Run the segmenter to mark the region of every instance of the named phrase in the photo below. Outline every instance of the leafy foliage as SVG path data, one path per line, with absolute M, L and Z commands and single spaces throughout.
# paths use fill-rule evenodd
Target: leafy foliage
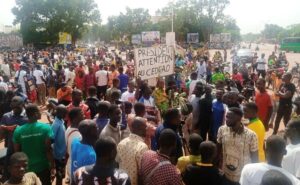
M 16 6 L 12 10 L 12 12 L 16 17 L 14 21 L 15 24 L 20 23 L 21 27 L 21 33 L 24 40 L 24 44 L 31 43 L 45 43 L 56 44 L 58 41 L 58 32 L 67 32 L 71 34 L 73 43 L 82 36 L 83 31 L 88 24 L 101 23 L 100 14 L 94 1 L 95 0 L 16 0 Z
M 174 12 L 174 30 L 176 33 L 176 41 L 185 42 L 187 33 L 199 32 L 199 41 L 208 41 L 210 33 L 215 33 L 228 32 L 232 34 L 234 41 L 240 39 L 240 31 L 234 19 L 228 16 L 224 15 L 224 10 L 229 3 L 229 0 L 178 0 L 173 3 L 169 3 L 166 7 L 156 10 L 156 16 L 151 17 L 148 10 L 142 8 L 134 9 L 126 8 L 126 13 L 121 13 L 117 16 L 112 16 L 108 18 L 107 24 L 99 26 L 99 30 L 101 30 L 98 35 L 101 39 L 107 41 L 111 40 L 122 41 L 124 37 L 129 37 L 133 34 L 139 33 L 143 31 L 160 31 L 162 37 L 167 32 L 171 32 L 172 7 Z M 94 38 L 89 30 L 90 38 Z

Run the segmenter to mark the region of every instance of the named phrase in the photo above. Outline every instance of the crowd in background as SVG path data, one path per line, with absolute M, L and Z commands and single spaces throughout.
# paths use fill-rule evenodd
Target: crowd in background
M 140 80 L 134 73 L 134 59 L 133 52 L 129 50 L 117 51 L 109 51 L 104 48 L 96 48 L 85 51 L 66 50 L 55 48 L 43 50 L 28 50 L 4 52 L 1 55 L 3 61 L 0 65 L 0 132 L 5 141 L 6 154 L 4 156 L 2 180 L 3 184 L 39 184 L 48 185 L 55 181 L 57 185 L 65 183 L 76 184 L 164 185 L 168 184 L 207 185 L 280 185 L 299 184 L 300 172 L 300 98 L 294 96 L 297 90 L 292 81 L 292 74 L 280 68 L 282 63 L 286 67 L 289 62 L 283 53 L 277 57 L 275 51 L 266 61 L 264 53 L 259 57 L 255 54 L 250 65 L 238 61 L 235 53 L 228 64 L 227 50 L 216 52 L 212 58 L 207 51 L 195 53 L 189 50 L 183 56 L 175 55 L 175 75 L 144 81 Z M 286 130 L 278 133 L 282 119 Z M 269 138 L 266 134 L 272 127 L 273 133 Z M 126 57 L 122 58 L 120 53 L 125 53 Z

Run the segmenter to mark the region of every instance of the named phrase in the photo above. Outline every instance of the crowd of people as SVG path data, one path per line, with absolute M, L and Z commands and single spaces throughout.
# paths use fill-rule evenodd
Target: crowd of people
M 167 77 L 154 79 L 154 83 L 150 81 L 141 81 L 134 73 L 134 57 L 131 51 L 126 51 L 126 60 L 120 57 L 120 51 L 109 51 L 104 48 L 81 51 L 69 51 L 57 48 L 43 50 L 28 50 L 5 52 L 1 54 L 3 60 L 0 66 L 0 136 L 4 139 L 6 151 L 4 157 L 1 182 L 8 185 L 14 184 L 35 185 L 65 184 L 159 185 L 176 184 L 200 185 L 300 185 L 300 97 L 295 97 L 296 87 L 291 81 L 293 75 L 289 72 L 276 73 L 276 83 L 272 80 L 272 91 L 268 87 L 272 72 L 267 71 L 268 64 L 263 53 L 260 58 L 254 57 L 250 67 L 245 64 L 233 65 L 232 74 L 224 60 L 228 60 L 226 49 L 223 55 L 218 51 L 211 60 L 208 52 L 194 54 L 188 50 L 185 56 L 175 56 L 175 74 Z M 277 60 L 276 54 L 272 53 L 268 60 Z M 285 131 L 279 131 L 282 119 L 285 127 Z M 272 128 L 272 136 L 267 137 L 267 132 Z M 184 71 L 191 71 L 187 76 Z

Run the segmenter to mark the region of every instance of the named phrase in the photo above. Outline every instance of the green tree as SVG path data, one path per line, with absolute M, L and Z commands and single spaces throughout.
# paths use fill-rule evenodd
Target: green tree
M 72 43 L 75 44 L 76 40 L 80 38 L 86 26 L 97 23 L 101 22 L 100 15 L 94 0 L 16 0 L 16 6 L 12 10 L 12 12 L 16 17 L 14 21 L 15 24 L 20 23 L 21 27 L 21 33 L 23 37 L 25 44 L 30 43 L 36 43 L 47 42 L 55 45 L 58 41 L 58 32 L 69 32 L 72 36 Z
M 120 40 L 125 36 L 130 36 L 130 35 L 135 33 L 139 33 L 145 30 L 148 30 L 151 26 L 151 21 L 150 19 L 151 17 L 147 9 L 140 8 L 132 9 L 128 7 L 126 9 L 126 13 L 120 13 L 120 15 L 116 16 L 112 16 L 108 18 L 108 21 L 107 26 L 110 31 L 111 29 L 112 38 L 116 40 Z
M 284 28 L 274 24 L 266 24 L 264 29 L 261 33 L 263 37 L 263 38 L 268 39 L 279 39 L 280 33 L 285 32 L 285 29 Z
M 291 25 L 287 27 L 288 32 L 290 37 L 300 37 L 300 24 L 293 24 L 295 25 Z

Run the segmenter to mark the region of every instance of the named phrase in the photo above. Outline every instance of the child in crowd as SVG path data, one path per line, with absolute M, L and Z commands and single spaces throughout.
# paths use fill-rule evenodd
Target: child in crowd
M 186 167 L 190 164 L 196 164 L 197 162 L 201 162 L 201 158 L 200 154 L 199 147 L 200 144 L 203 140 L 199 134 L 195 133 L 194 133 L 190 135 L 189 140 L 189 150 L 191 155 L 185 156 L 183 156 L 179 158 L 177 163 L 177 167 L 181 172 L 181 173 L 185 171 Z
M 213 142 L 209 141 L 205 141 L 200 144 L 200 146 L 201 162 L 197 162 L 196 164 L 190 165 L 188 166 L 183 174 L 183 180 L 186 185 L 221 185 L 222 183 L 222 177 L 219 172 L 219 171 L 213 164 L 213 162 L 216 156 L 217 152 L 217 148 L 215 144 Z
M 35 173 L 31 172 L 26 173 L 26 171 L 28 163 L 28 158 L 26 154 L 22 152 L 15 152 L 11 157 L 9 163 L 9 170 L 10 176 L 9 180 L 4 183 L 4 185 L 41 185 L 41 181 L 40 180 L 36 175 Z

